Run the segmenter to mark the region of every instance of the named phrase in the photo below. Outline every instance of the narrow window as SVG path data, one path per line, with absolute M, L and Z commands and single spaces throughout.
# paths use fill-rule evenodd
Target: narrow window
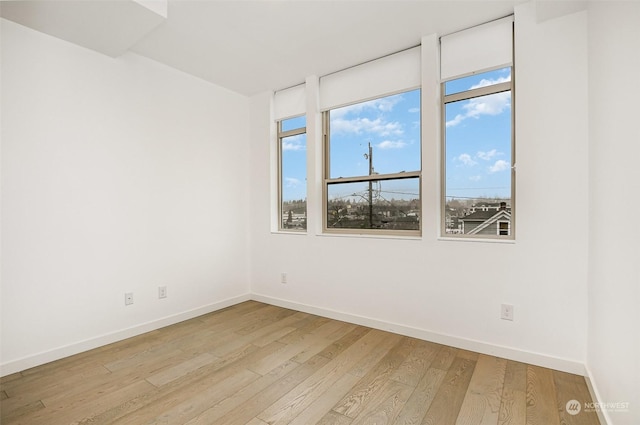
M 420 235 L 421 204 L 420 200 L 421 168 L 420 89 L 375 99 L 330 110 L 324 113 L 325 155 L 325 178 L 324 187 L 325 231 L 349 233 L 388 233 Z
M 513 118 L 512 97 L 513 92 L 512 77 L 512 66 L 453 80 L 443 83 L 443 208 L 442 233 L 446 236 L 453 236 L 513 238 L 514 160 Z
M 510 223 L 507 221 L 501 221 L 503 222 L 499 222 L 498 235 L 503 236 L 508 236 L 510 233 Z
M 290 231 L 305 231 L 307 227 L 307 210 L 306 206 L 307 192 L 306 141 L 306 116 L 292 118 L 278 121 L 279 190 L 279 229 Z

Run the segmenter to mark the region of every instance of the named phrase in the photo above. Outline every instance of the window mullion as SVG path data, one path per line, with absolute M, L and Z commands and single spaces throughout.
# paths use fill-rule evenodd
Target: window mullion
M 398 180 L 406 178 L 411 178 L 420 177 L 421 173 L 418 171 L 411 172 L 407 172 L 388 174 L 376 174 L 369 176 L 343 177 L 336 178 L 330 179 L 325 179 L 325 182 L 329 184 L 334 183 L 341 183 L 360 182 L 375 181 L 394 180 Z
M 508 91 L 512 89 L 512 85 L 510 81 L 506 82 L 492 85 L 469 90 L 444 96 L 444 104 L 461 101 L 484 96 L 497 93 Z

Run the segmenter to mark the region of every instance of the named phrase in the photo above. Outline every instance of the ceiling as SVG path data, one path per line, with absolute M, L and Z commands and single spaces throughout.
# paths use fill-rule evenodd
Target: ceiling
M 261 0 L 257 1 L 235 0 L 142 0 L 96 1 L 78 0 L 74 1 L 3 1 L 0 6 L 1 16 L 38 30 L 115 57 L 131 51 L 242 94 L 247 95 L 289 87 L 304 82 L 306 75 L 320 76 L 417 45 L 423 35 L 449 33 L 512 14 L 515 5 L 523 0 L 424 0 L 420 1 L 394 0 L 315 0 Z M 142 3 L 164 4 L 164 8 L 150 8 Z

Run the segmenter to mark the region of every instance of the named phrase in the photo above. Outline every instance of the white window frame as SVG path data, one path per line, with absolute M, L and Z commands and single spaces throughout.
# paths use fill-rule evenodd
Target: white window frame
M 510 236 L 511 232 L 511 221 L 499 220 L 497 222 L 497 236 Z M 507 225 L 507 235 L 501 235 L 501 226 L 502 223 L 506 223 Z
M 421 207 L 418 219 L 418 230 L 412 230 L 384 229 L 372 228 L 368 229 L 344 228 L 330 228 L 328 225 L 328 192 L 329 185 L 339 183 L 379 182 L 391 180 L 418 178 L 418 202 L 422 207 L 422 159 L 420 162 L 420 169 L 416 171 L 412 171 L 397 173 L 365 175 L 359 176 L 330 178 L 330 114 L 333 109 L 339 109 L 336 107 L 322 112 L 323 150 L 323 189 L 322 193 L 323 233 L 330 234 L 359 235 L 380 235 L 397 236 L 418 237 L 422 235 L 422 218 L 423 212 Z M 420 87 L 415 87 L 395 93 L 392 93 L 379 96 L 373 99 L 378 99 L 394 95 L 395 94 L 400 94 L 420 89 L 420 96 L 422 96 L 422 91 Z M 422 136 L 420 136 L 420 150 L 422 153 Z M 371 99 L 366 99 L 350 104 L 357 104 Z M 422 132 L 422 123 L 420 133 Z
M 511 78 L 510 81 L 496 84 L 446 95 L 445 92 L 445 86 L 446 82 L 442 82 L 441 87 L 441 193 L 441 220 L 440 229 L 441 237 L 447 238 L 464 239 L 485 239 L 489 238 L 503 240 L 511 240 L 515 239 L 515 173 L 516 169 L 515 162 L 515 153 L 516 149 L 515 140 L 515 112 L 514 67 L 510 67 Z M 511 92 L 511 106 L 510 110 L 511 118 L 511 152 L 510 165 L 511 178 L 510 207 L 511 221 L 509 225 L 509 235 L 500 235 L 498 230 L 496 236 L 486 235 L 480 235 L 464 234 L 464 225 L 461 234 L 453 234 L 446 233 L 446 204 L 447 200 L 446 185 L 447 168 L 446 167 L 446 137 L 447 133 L 446 122 L 446 105 L 449 103 L 463 101 L 479 97 L 500 93 L 507 91 Z
M 308 228 L 308 219 L 306 228 L 297 229 L 295 228 L 288 228 L 284 227 L 284 223 L 283 216 L 284 218 L 283 203 L 283 182 L 282 163 L 283 159 L 282 144 L 283 139 L 289 137 L 307 133 L 306 126 L 285 131 L 282 131 L 282 122 L 295 117 L 291 117 L 286 119 L 276 120 L 277 136 L 277 145 L 278 181 L 278 207 L 277 211 L 278 217 L 278 230 L 282 232 L 287 232 L 306 233 Z M 306 209 L 306 214 L 308 218 L 308 209 Z

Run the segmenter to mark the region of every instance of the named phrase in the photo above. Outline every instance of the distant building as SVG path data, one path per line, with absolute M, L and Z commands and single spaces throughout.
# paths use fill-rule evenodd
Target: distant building
M 469 210 L 469 213 L 474 213 L 478 211 L 498 211 L 502 208 L 506 208 L 506 202 L 482 202 L 472 205 Z
M 289 228 L 306 228 L 306 212 L 302 213 L 294 213 L 290 210 L 285 212 L 283 210 L 282 219 L 282 228 L 286 229 Z
M 474 205 L 470 210 L 471 214 L 459 218 L 461 226 L 462 233 L 468 235 L 490 235 L 509 236 L 511 233 L 511 211 L 507 207 L 505 201 L 497 204 L 484 204 Z

